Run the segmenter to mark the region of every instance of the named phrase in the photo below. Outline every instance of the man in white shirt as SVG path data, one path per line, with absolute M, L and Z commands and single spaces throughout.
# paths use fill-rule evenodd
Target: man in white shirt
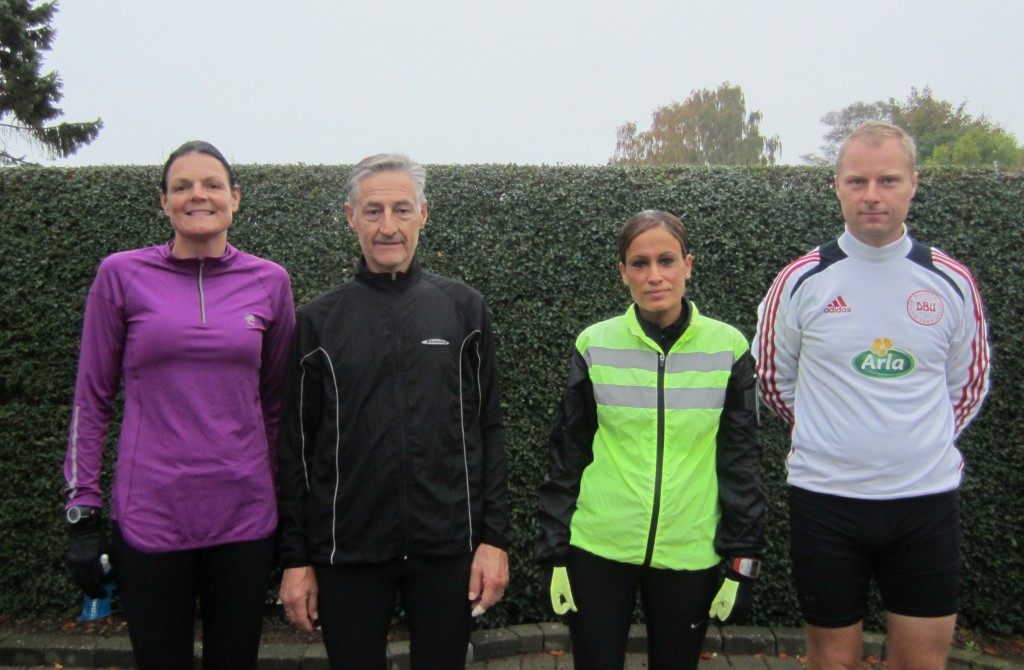
M 843 235 L 790 263 L 780 273 L 759 308 L 758 325 L 752 348 L 756 358 L 761 399 L 792 429 L 792 449 L 787 459 L 794 578 L 806 626 L 810 668 L 860 668 L 863 621 L 871 578 L 875 578 L 882 596 L 888 630 L 887 657 L 890 670 L 944 668 L 955 623 L 960 569 L 960 528 L 958 494 L 963 462 L 954 440 L 979 410 L 988 388 L 989 350 L 981 300 L 969 270 L 949 256 L 910 237 L 904 223 L 917 187 L 914 140 L 899 128 L 878 120 L 860 125 L 841 145 L 834 182 L 846 226 Z

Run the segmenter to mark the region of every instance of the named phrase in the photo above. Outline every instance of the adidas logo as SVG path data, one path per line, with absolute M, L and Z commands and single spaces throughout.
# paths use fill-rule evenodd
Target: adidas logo
M 432 338 L 420 342 L 425 345 L 446 346 L 450 343 L 445 340 L 437 338 Z
M 844 299 L 840 294 L 824 309 L 824 313 L 848 313 L 852 312 L 852 308 L 848 306 Z

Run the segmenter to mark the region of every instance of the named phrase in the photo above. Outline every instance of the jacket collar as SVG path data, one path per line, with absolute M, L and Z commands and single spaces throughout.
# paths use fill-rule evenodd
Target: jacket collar
M 366 263 L 365 256 L 361 256 L 357 264 L 355 277 L 373 287 L 379 289 L 404 288 L 415 282 L 423 274 L 415 257 L 406 272 L 378 273 L 371 271 Z

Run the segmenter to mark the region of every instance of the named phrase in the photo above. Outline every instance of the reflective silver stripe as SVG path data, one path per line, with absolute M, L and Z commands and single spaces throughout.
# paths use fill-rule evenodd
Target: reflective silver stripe
M 657 391 L 656 387 L 601 384 L 594 383 L 595 402 L 599 405 L 619 407 L 639 408 L 657 410 Z M 703 409 L 722 409 L 725 397 L 725 388 L 702 387 L 700 388 L 668 388 L 664 389 L 665 409 L 670 410 Z
M 588 348 L 584 356 L 589 367 L 596 365 L 625 369 L 638 368 L 648 370 L 656 370 L 658 365 L 658 358 L 659 354 L 653 351 L 644 351 L 632 349 L 616 349 L 594 346 Z
M 639 369 L 651 371 L 657 371 L 658 352 L 629 349 L 615 349 L 595 346 L 587 349 L 584 357 L 589 366 L 597 365 L 619 369 Z M 687 352 L 671 353 L 667 356 L 666 373 L 730 371 L 734 361 L 734 356 L 731 350 L 711 353 L 703 352 Z
M 734 361 L 734 355 L 731 350 L 711 353 L 701 352 L 681 353 L 669 354 L 666 364 L 666 373 L 695 372 L 708 372 L 731 371 Z

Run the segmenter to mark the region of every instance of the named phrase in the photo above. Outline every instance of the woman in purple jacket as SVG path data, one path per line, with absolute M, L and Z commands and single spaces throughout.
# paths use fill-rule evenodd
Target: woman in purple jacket
M 76 582 L 89 596 L 101 596 L 112 562 L 138 668 L 192 668 L 196 602 L 201 605 L 204 668 L 255 668 L 274 546 L 277 520 L 274 483 L 275 443 L 285 361 L 295 319 L 289 277 L 281 266 L 236 250 L 226 240 L 241 194 L 230 165 L 214 146 L 194 140 L 173 151 L 165 164 L 159 200 L 174 232 L 168 244 L 115 254 L 102 261 L 87 299 L 76 388 L 64 472 L 70 546 L 67 563 Z M 113 544 L 109 544 L 102 524 L 103 492 L 100 483 L 103 447 L 119 388 L 123 382 L 124 406 L 110 506 Z

